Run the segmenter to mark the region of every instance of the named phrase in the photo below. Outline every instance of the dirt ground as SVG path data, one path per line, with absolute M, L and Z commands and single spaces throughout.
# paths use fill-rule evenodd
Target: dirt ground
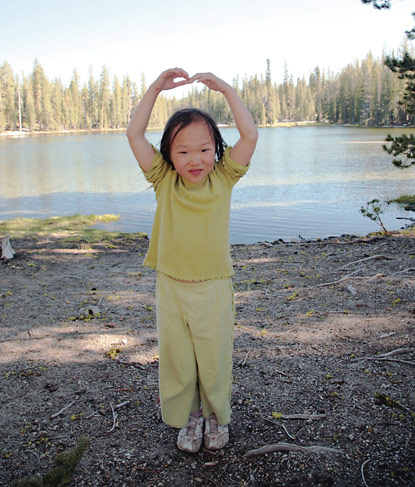
M 175 445 L 177 431 L 162 423 L 158 399 L 158 357 L 154 299 L 155 273 L 141 265 L 148 243 L 147 239 L 119 239 L 95 244 L 71 243 L 58 236 L 11 241 L 17 257 L 0 265 L 0 344 L 1 432 L 0 485 L 14 485 L 24 477 L 41 476 L 54 467 L 56 455 L 74 447 L 81 436 L 89 437 L 89 446 L 73 473 L 70 485 L 77 486 L 351 486 L 415 486 L 415 237 L 396 235 L 369 239 L 344 238 L 315 242 L 279 242 L 232 246 L 235 269 L 236 310 L 231 442 L 217 454 L 204 449 L 192 456 L 179 451 Z M 298 451 L 270 451 L 282 445 L 299 446 Z M 266 451 L 246 453 L 264 446 Z

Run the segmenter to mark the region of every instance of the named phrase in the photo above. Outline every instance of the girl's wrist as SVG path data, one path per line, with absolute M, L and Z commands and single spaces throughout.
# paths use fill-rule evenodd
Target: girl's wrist
M 159 95 L 161 93 L 162 89 L 157 87 L 158 86 L 154 83 L 152 83 L 148 89 L 148 91 L 150 91 L 154 93 L 155 95 Z
M 222 91 L 221 89 L 221 93 L 225 95 L 229 94 L 235 91 L 232 86 L 227 83 L 226 82 Z

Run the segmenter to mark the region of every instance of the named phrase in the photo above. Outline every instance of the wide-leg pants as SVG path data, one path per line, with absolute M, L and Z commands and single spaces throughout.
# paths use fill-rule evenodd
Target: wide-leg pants
M 197 283 L 186 283 L 174 280 L 160 272 L 157 276 L 156 307 L 159 348 L 159 386 L 163 421 L 171 426 L 179 428 L 186 426 L 190 412 L 199 410 L 201 403 L 204 417 L 215 413 L 219 424 L 228 424 L 230 420 L 230 398 L 232 382 L 232 357 L 234 316 L 233 293 L 231 278 L 214 279 Z

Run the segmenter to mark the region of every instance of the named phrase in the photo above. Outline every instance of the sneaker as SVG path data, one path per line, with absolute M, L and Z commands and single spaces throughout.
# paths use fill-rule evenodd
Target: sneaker
M 215 413 L 205 420 L 204 443 L 205 447 L 210 450 L 218 450 L 224 447 L 228 443 L 229 439 L 229 434 L 228 425 L 219 425 Z
M 203 431 L 204 419 L 200 411 L 190 414 L 187 426 L 179 431 L 177 441 L 177 445 L 180 450 L 190 453 L 195 453 L 199 451 L 202 443 L 203 437 Z

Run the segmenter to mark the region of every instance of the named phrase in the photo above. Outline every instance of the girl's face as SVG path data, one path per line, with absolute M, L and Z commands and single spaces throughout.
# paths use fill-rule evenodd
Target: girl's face
M 191 123 L 184 128 L 174 137 L 170 150 L 170 158 L 177 172 L 186 180 L 193 183 L 201 182 L 213 169 L 215 162 L 215 144 L 206 123 L 202 120 Z

